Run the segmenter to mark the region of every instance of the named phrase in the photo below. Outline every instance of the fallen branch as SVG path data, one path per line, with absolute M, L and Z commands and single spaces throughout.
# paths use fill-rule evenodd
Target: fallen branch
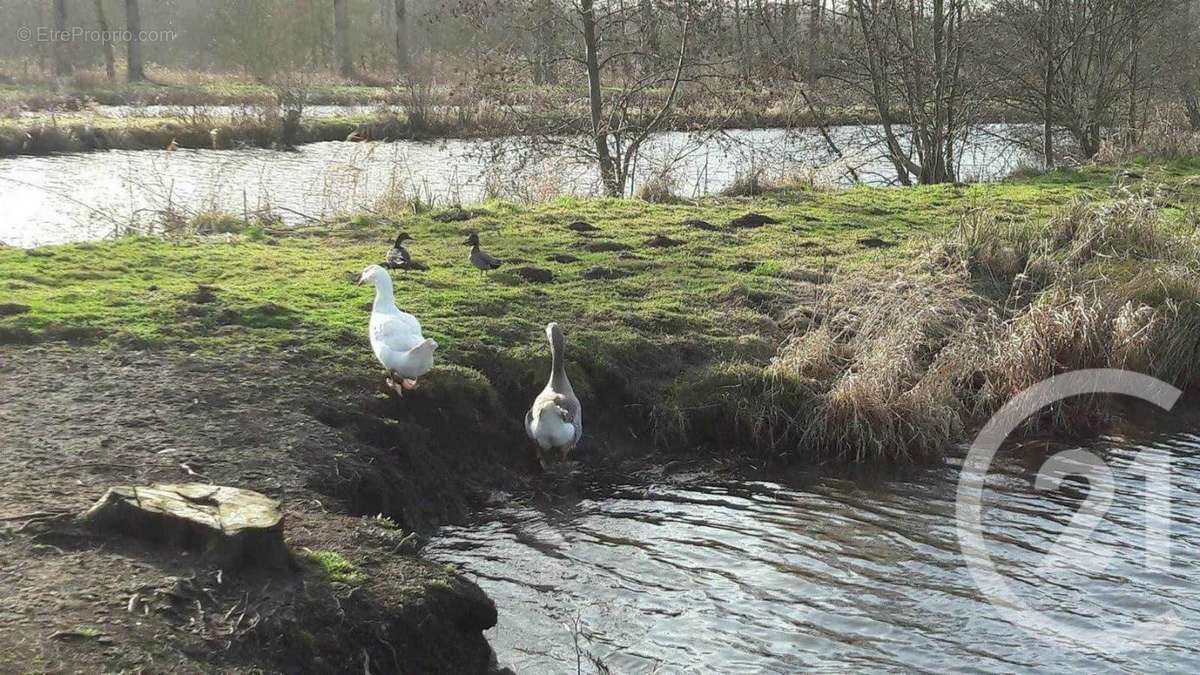
M 21 520 L 39 520 L 66 516 L 72 512 L 66 511 L 59 511 L 49 512 L 44 511 L 8 516 L 0 516 L 0 522 L 5 522 Z

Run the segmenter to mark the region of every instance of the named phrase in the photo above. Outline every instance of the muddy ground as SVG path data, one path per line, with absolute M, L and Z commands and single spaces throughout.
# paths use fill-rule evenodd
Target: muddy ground
M 408 533 L 462 517 L 471 507 L 523 482 L 531 458 L 495 447 L 448 446 L 431 428 L 452 426 L 446 412 L 417 396 L 400 404 L 378 392 L 373 374 L 351 377 L 235 357 L 208 358 L 63 346 L 0 348 L 0 574 L 4 590 L 0 613 L 0 672 L 252 672 L 485 672 L 491 653 L 481 632 L 495 623 L 497 610 L 478 588 L 452 571 L 421 560 Z M 128 539 L 95 536 L 76 527 L 69 518 L 94 503 L 110 485 L 200 481 L 254 489 L 282 502 L 287 540 L 297 560 L 295 570 L 283 573 L 211 570 L 186 552 L 163 550 Z M 337 551 L 355 567 L 352 574 L 333 574 L 310 560 L 313 552 Z M 368 517 L 378 513 L 389 514 L 401 529 Z

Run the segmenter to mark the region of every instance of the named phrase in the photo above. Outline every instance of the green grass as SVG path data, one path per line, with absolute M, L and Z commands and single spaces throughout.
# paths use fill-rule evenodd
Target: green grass
M 833 274 L 877 277 L 924 254 L 967 214 L 987 209 L 1000 222 L 1043 223 L 1058 208 L 1080 194 L 1103 198 L 1113 189 L 1115 169 L 1097 167 L 991 184 L 890 189 L 865 187 L 826 191 L 781 190 L 751 199 L 717 198 L 694 204 L 651 204 L 635 200 L 563 199 L 528 207 L 493 201 L 473 209 L 478 215 L 466 222 L 439 222 L 437 212 L 392 214 L 390 222 L 367 216 L 297 230 L 224 241 L 136 238 L 24 250 L 0 248 L 0 296 L 14 311 L 0 313 L 0 342 L 91 341 L 114 347 L 144 347 L 216 354 L 247 353 L 306 368 L 320 366 L 372 376 L 378 371 L 365 336 L 372 291 L 349 283 L 347 276 L 384 257 L 398 223 L 413 235 L 412 253 L 429 271 L 395 273 L 397 303 L 420 318 L 428 335 L 438 340 L 437 368 L 427 379 L 426 395 L 494 403 L 498 395 L 515 410 L 542 384 L 547 357 L 542 327 L 556 320 L 566 329 L 570 375 L 584 399 L 617 410 L 629 404 L 649 418 L 677 384 L 712 379 L 695 377 L 704 367 L 720 363 L 765 365 L 788 335 L 785 311 L 815 301 L 819 287 Z M 1199 195 L 1188 177 L 1200 173 L 1200 162 L 1140 168 L 1151 179 L 1179 189 L 1179 195 L 1164 213 L 1182 223 Z M 470 230 L 479 230 L 485 248 L 507 261 L 505 267 L 484 277 L 468 265 L 462 238 Z M 765 213 L 780 222 L 754 229 L 727 229 L 728 222 L 749 212 Z M 544 268 L 554 274 L 551 283 L 531 283 L 510 272 L 523 265 Z M 659 233 L 684 243 L 676 247 L 648 248 L 642 243 Z M 600 229 L 587 237 L 566 228 L 573 220 L 586 220 Z M 619 279 L 589 279 L 588 270 L 599 267 L 619 271 Z M 695 217 L 723 228 L 708 232 L 682 224 Z M 897 246 L 868 249 L 858 240 L 875 237 Z M 629 247 L 627 252 L 594 245 L 613 241 Z M 579 260 L 557 263 L 550 258 L 566 254 Z
M 305 550 L 304 554 L 307 559 L 317 565 L 330 581 L 353 586 L 362 586 L 368 579 L 367 575 L 354 564 L 337 552 L 328 550 Z

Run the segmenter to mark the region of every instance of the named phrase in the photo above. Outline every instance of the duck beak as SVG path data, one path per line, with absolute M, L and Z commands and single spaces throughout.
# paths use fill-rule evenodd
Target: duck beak
M 355 283 L 356 286 L 362 286 L 365 282 L 364 278 L 361 274 L 354 283 Z

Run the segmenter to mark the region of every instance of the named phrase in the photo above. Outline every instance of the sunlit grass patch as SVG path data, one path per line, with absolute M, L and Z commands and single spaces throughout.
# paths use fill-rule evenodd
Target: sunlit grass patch
M 368 576 L 353 563 L 336 551 L 324 550 L 304 550 L 304 558 L 315 564 L 330 581 L 353 586 L 360 586 L 367 582 Z

